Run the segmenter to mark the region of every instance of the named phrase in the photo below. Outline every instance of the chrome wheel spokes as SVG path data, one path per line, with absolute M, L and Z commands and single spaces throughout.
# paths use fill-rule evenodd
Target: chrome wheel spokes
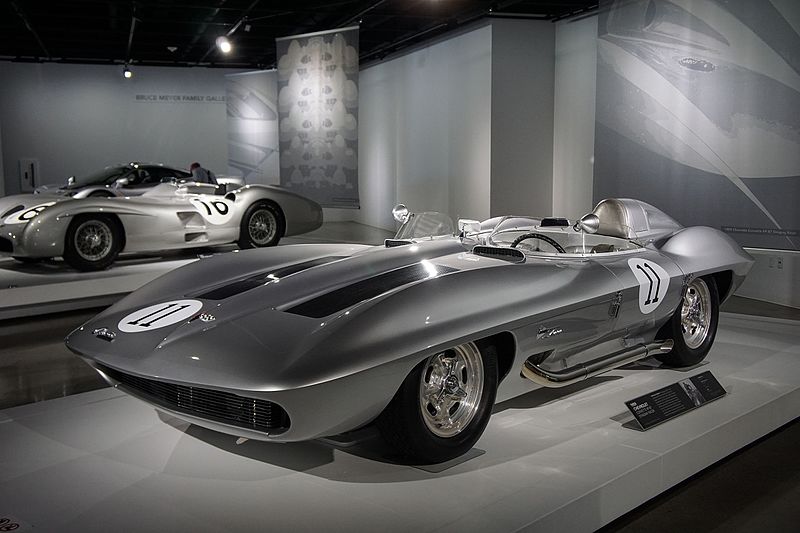
M 697 278 L 690 283 L 685 293 L 681 310 L 681 328 L 686 345 L 693 350 L 701 346 L 708 336 L 711 317 L 711 297 L 709 288 L 702 278 Z
M 445 438 L 457 435 L 471 422 L 478 410 L 484 386 L 484 368 L 480 352 L 474 343 L 468 343 L 434 355 L 426 362 L 420 385 L 419 401 L 422 417 L 426 425 L 435 435 Z
M 277 230 L 277 222 L 272 212 L 265 208 L 261 208 L 254 212 L 248 222 L 248 231 L 251 239 L 256 245 L 261 246 L 268 244 L 274 237 Z
M 87 261 L 97 261 L 106 257 L 112 248 L 113 240 L 113 235 L 111 229 L 105 222 L 98 220 L 89 220 L 79 225 L 74 234 L 74 242 L 75 248 L 81 258 Z

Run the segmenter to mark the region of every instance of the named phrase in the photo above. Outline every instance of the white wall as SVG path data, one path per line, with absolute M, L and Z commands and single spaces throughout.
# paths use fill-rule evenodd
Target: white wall
M 506 214 L 550 214 L 552 210 L 553 178 L 553 147 L 554 35 L 554 24 L 544 21 L 496 19 L 492 21 L 492 66 L 491 120 L 492 124 L 491 147 L 491 216 Z
M 355 221 L 374 226 L 392 229 L 396 226 L 390 214 L 393 205 L 401 201 L 415 211 L 436 210 L 449 212 L 452 217 L 484 218 L 489 216 L 489 201 L 491 69 L 491 26 L 484 26 L 467 33 L 362 70 L 359 79 L 359 185 L 362 209 L 352 213 Z
M 555 215 L 576 219 L 592 209 L 593 167 L 595 121 L 595 100 L 597 53 L 597 15 L 578 20 L 558 22 L 555 26 L 555 83 L 553 149 L 553 211 Z
M 227 166 L 226 116 L 224 75 L 235 71 L 231 69 L 135 67 L 133 79 L 123 79 L 120 66 L 103 66 L 46 63 L 40 64 L 0 62 L 0 122 L 3 128 L 2 150 L 5 175 L 5 193 L 12 194 L 18 191 L 18 159 L 35 158 L 39 160 L 40 174 L 46 182 L 59 182 L 69 175 L 87 173 L 110 164 L 135 160 L 162 162 L 184 167 L 197 160 L 210 169 L 223 173 Z M 165 100 L 137 100 L 137 95 L 154 95 Z M 188 97 L 200 96 L 200 102 Z

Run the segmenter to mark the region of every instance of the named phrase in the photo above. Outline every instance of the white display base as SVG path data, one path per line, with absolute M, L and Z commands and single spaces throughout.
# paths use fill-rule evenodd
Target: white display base
M 353 448 L 336 448 L 326 442 L 277 444 L 249 441 L 237 445 L 234 438 L 159 416 L 151 407 L 115 390 L 107 389 L 0 411 L 0 517 L 10 517 L 37 531 L 333 531 L 593 531 L 800 415 L 800 329 L 797 322 L 722 313 L 718 338 L 705 364 L 683 371 L 661 368 L 649 360 L 561 390 L 539 390 L 498 405 L 488 427 L 471 459 L 438 473 L 393 463 Z M 712 371 L 729 393 L 724 397 L 643 433 L 624 426 L 632 420 L 623 402 L 706 370 Z
M 109 305 L 125 295 L 167 272 L 196 260 L 197 254 L 186 253 L 165 257 L 146 257 L 122 259 L 106 270 L 95 272 L 80 272 L 72 269 L 59 260 L 51 260 L 34 264 L 22 264 L 10 258 L 0 258 L 0 320 Z

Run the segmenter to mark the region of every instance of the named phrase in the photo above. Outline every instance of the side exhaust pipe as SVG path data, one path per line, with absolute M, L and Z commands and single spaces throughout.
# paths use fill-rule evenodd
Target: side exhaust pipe
M 525 377 L 542 386 L 554 388 L 567 386 L 647 357 L 656 353 L 669 353 L 675 344 L 672 339 L 662 341 L 656 341 L 646 344 L 642 344 L 558 371 L 548 371 L 528 361 L 523 365 L 522 373 Z

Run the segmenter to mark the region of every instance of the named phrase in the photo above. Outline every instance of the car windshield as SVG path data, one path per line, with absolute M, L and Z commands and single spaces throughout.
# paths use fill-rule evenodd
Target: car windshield
M 396 239 L 402 239 L 407 240 L 411 239 L 432 238 L 440 236 L 454 235 L 454 226 L 452 220 L 449 216 L 439 212 L 424 212 L 410 214 L 406 222 L 401 226 L 396 235 Z
M 72 187 L 81 187 L 91 185 L 105 185 L 114 183 L 119 178 L 129 171 L 129 166 L 115 166 L 113 167 L 107 167 L 100 171 L 84 176 L 74 178 L 69 185 Z
M 490 234 L 487 240 L 488 244 L 495 246 L 510 246 L 516 238 L 526 233 L 537 231 L 537 227 L 541 225 L 541 219 L 532 217 L 522 216 L 506 216 L 495 227 L 494 231 Z

